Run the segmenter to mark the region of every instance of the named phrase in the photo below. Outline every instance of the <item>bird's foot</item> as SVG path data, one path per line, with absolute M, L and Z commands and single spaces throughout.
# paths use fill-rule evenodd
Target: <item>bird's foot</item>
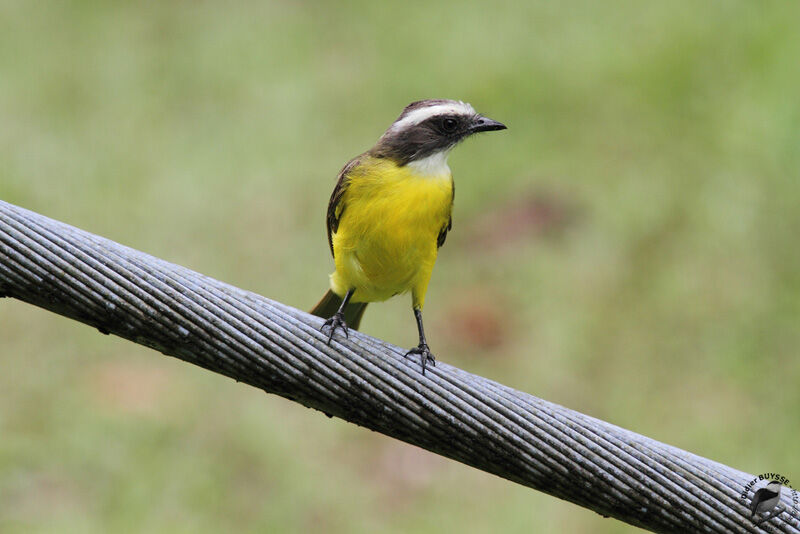
M 404 355 L 407 356 L 414 354 L 420 354 L 421 360 L 422 374 L 425 375 L 426 366 L 429 362 L 430 365 L 435 367 L 436 361 L 427 344 L 421 342 L 417 347 L 413 348 Z
M 343 313 L 337 312 L 331 317 L 325 321 L 325 322 L 320 329 L 323 333 L 326 328 L 329 328 L 330 330 L 327 343 L 329 346 L 335 332 L 337 328 L 341 328 L 344 331 L 346 338 L 349 338 L 349 332 L 348 327 L 344 319 Z

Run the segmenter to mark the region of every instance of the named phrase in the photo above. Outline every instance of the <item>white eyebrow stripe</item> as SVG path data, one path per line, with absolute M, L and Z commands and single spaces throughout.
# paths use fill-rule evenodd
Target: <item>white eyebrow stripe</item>
M 462 102 L 447 102 L 449 103 L 438 104 L 433 106 L 425 107 L 413 110 L 404 117 L 393 124 L 391 129 L 397 131 L 420 123 L 431 117 L 442 114 L 476 115 L 474 108 L 470 104 Z

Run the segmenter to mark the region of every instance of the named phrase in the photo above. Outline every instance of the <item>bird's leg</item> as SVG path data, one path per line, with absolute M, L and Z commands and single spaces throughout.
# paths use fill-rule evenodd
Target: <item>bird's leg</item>
M 349 334 L 347 325 L 344 319 L 344 310 L 356 289 L 352 288 L 346 293 L 339 308 L 335 314 L 326 320 L 320 330 L 324 330 L 326 327 L 330 328 L 327 344 L 329 345 L 335 332 L 338 327 L 342 328 L 345 334 L 346 338 L 349 338 Z
M 421 362 L 422 372 L 424 376 L 427 363 L 429 363 L 433 366 L 435 366 L 435 359 L 428 346 L 425 335 L 423 326 L 421 310 L 417 307 L 414 307 L 414 312 L 418 328 L 419 336 L 419 345 L 415 348 L 413 348 L 406 353 L 406 356 L 413 354 L 419 354 L 421 357 Z

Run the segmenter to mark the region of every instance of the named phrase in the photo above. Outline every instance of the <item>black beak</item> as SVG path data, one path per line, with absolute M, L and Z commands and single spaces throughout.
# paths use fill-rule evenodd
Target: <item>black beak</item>
M 505 125 L 497 121 L 481 116 L 477 116 L 473 122 L 470 128 L 470 132 L 473 133 L 489 131 L 503 130 L 507 128 Z

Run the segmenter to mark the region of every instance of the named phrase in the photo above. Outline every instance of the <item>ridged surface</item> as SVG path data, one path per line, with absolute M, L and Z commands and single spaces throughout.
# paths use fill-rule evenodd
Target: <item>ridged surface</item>
M 316 317 L 23 209 L 0 201 L 0 296 L 10 296 L 53 311 L 248 384 L 475 467 L 654 532 L 712 532 L 716 533 L 799 532 L 797 518 L 791 516 L 791 497 L 784 487 L 781 514 L 755 526 L 740 493 L 753 476 L 441 363 L 422 376 L 417 359 L 404 359 L 405 350 L 351 330 L 349 341 L 338 334 L 328 347 Z

